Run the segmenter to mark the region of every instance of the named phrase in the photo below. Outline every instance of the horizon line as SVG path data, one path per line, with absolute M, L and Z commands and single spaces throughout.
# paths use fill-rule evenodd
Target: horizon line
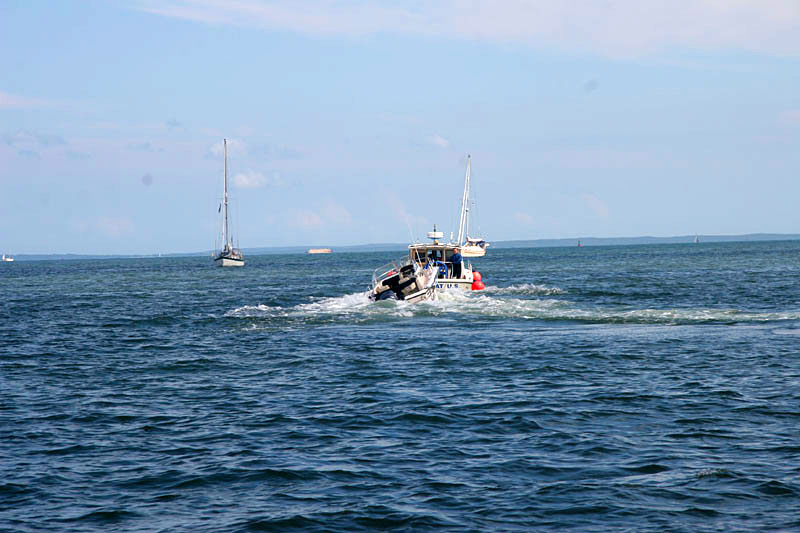
M 687 239 L 690 243 L 696 237 L 714 242 L 725 242 L 756 241 L 796 240 L 800 239 L 800 233 L 777 233 L 758 232 L 741 234 L 694 234 L 663 236 L 648 236 L 602 237 L 592 236 L 497 240 L 488 242 L 495 245 L 505 245 L 517 243 L 552 243 L 549 247 L 573 246 L 577 242 L 587 246 L 598 246 L 591 241 L 670 241 L 662 244 L 679 244 L 673 241 Z M 5 255 L 17 258 L 32 257 L 60 257 L 65 256 L 111 258 L 136 258 L 155 257 L 198 256 L 214 253 L 212 249 L 197 251 L 184 251 L 144 253 L 58 252 L 6 253 Z M 257 254 L 262 251 L 272 250 L 279 252 L 299 253 L 304 250 L 322 247 L 351 251 L 356 248 L 381 247 L 383 252 L 389 247 L 406 248 L 409 244 L 396 242 L 337 245 L 274 245 L 242 247 L 242 251 Z M 658 244 L 658 242 L 627 242 L 622 245 Z

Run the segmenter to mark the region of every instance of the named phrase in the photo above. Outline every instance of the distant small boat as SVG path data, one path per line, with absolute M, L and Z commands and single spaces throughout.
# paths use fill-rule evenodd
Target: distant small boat
M 577 247 L 582 247 L 582 244 L 580 240 L 578 240 L 577 243 Z
M 14 260 L 14 258 L 9 255 L 10 256 L 6 256 L 4 253 L 2 256 L 2 262 L 13 262 Z
M 215 255 L 214 260 L 215 265 L 222 267 L 241 266 L 245 264 L 244 258 L 240 248 L 234 247 L 233 241 L 229 227 L 228 206 L 227 175 L 227 140 L 223 139 L 224 159 L 223 199 L 220 209 L 223 213 L 222 232 L 221 237 L 222 249 Z
M 700 243 L 700 241 L 699 234 L 696 234 L 694 241 L 695 244 Z
M 327 254 L 332 253 L 332 249 L 328 248 L 310 248 L 307 253 L 310 254 Z

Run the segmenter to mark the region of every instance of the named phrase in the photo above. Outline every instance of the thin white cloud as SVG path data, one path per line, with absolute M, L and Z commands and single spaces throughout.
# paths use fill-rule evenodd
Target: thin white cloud
M 539 155 L 540 160 L 549 164 L 565 168 L 593 170 L 602 169 L 624 169 L 648 167 L 658 154 L 654 152 L 608 149 L 603 148 L 552 150 Z
M 239 188 L 259 188 L 268 187 L 277 188 L 286 185 L 279 173 L 275 172 L 272 176 L 265 176 L 263 173 L 252 170 L 247 170 L 247 171 L 234 175 L 233 180 L 235 186 Z
M 600 218 L 608 218 L 610 214 L 610 210 L 606 204 L 601 199 L 594 195 L 589 193 L 583 193 L 581 198 L 587 208 Z
M 383 196 L 393 214 L 408 227 L 409 231 L 413 234 L 415 230 L 427 230 L 429 223 L 428 219 L 422 216 L 413 215 L 409 213 L 400 197 L 394 191 L 390 191 Z
M 617 57 L 637 57 L 670 49 L 714 51 L 749 51 L 792 56 L 800 55 L 800 1 L 788 0 L 608 0 L 601 2 L 593 0 L 556 1 L 548 0 L 443 0 L 429 3 L 350 0 L 167 0 L 137 0 L 134 7 L 154 14 L 218 25 L 246 26 L 316 35 L 358 36 L 384 33 L 409 34 L 525 45 L 542 48 L 595 53 Z
M 309 210 L 294 210 L 289 219 L 289 225 L 293 227 L 305 230 L 311 230 L 321 228 L 323 225 L 323 220 L 321 216 L 314 212 Z
M 243 155 L 247 153 L 247 147 L 244 142 L 236 139 L 227 139 L 227 145 L 228 155 Z M 224 152 L 224 144 L 222 140 L 209 147 L 209 153 L 214 156 L 222 156 Z
M 333 201 L 329 201 L 324 207 L 317 211 L 306 209 L 294 210 L 291 215 L 289 221 L 290 226 L 306 230 L 314 230 L 322 228 L 324 226 L 343 226 L 352 224 L 352 215 L 345 207 Z
M 526 213 L 518 212 L 514 214 L 514 218 L 517 223 L 524 225 L 531 225 L 534 221 L 533 217 Z
M 323 217 L 329 221 L 336 225 L 348 225 L 352 223 L 352 214 L 343 206 L 334 202 L 329 202 L 321 211 Z
M 267 182 L 267 178 L 262 173 L 250 170 L 236 174 L 233 178 L 234 185 L 239 188 L 261 188 L 265 186 Z
M 111 237 L 119 237 L 128 234 L 133 233 L 134 229 L 134 224 L 129 218 L 119 217 L 99 217 L 94 224 L 94 228 L 104 235 Z
M 435 134 L 428 138 L 428 142 L 441 148 L 445 149 L 450 146 L 450 142 L 446 139 L 437 134 Z
M 800 126 L 800 110 L 788 110 L 781 113 L 778 119 L 781 124 L 791 126 Z
M 307 156 L 302 150 L 292 147 L 284 145 L 278 145 L 263 144 L 249 147 L 249 154 L 257 156 L 265 156 L 273 159 L 292 160 L 299 160 L 303 159 Z
M 45 100 L 15 95 L 0 91 L 0 109 L 19 109 L 52 106 L 52 102 Z

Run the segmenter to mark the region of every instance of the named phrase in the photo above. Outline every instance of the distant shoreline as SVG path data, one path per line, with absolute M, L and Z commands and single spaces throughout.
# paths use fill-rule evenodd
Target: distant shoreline
M 585 237 L 546 239 L 491 241 L 493 249 L 516 248 L 575 247 L 580 241 L 581 247 L 660 244 L 693 244 L 696 235 L 686 235 L 684 236 L 658 237 L 645 236 L 637 237 Z M 210 256 L 211 250 L 196 252 L 184 252 L 152 254 L 12 254 L 15 260 L 22 261 L 51 260 L 114 259 L 168 257 L 189 257 Z M 778 234 L 757 233 L 738 235 L 699 235 L 701 245 L 705 243 L 777 241 L 800 240 L 800 234 Z M 408 243 L 375 243 L 369 244 L 338 246 L 331 247 L 333 253 L 379 251 L 401 251 L 407 249 Z M 259 255 L 296 253 L 308 254 L 309 246 L 304 246 L 243 248 L 245 255 Z

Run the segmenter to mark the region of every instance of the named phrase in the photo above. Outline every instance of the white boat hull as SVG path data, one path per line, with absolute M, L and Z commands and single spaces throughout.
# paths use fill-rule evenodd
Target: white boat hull
M 435 286 L 437 290 L 446 291 L 472 291 L 472 279 L 463 279 L 441 278 L 436 281 Z
M 464 257 L 473 258 L 478 257 L 482 257 L 486 254 L 486 249 L 476 246 L 473 247 L 469 246 L 463 246 L 460 253 Z
M 434 289 L 428 288 L 429 289 L 422 290 L 410 295 L 404 299 L 405 302 L 410 303 L 415 303 L 423 301 L 432 300 L 436 300 L 436 293 Z
M 219 257 L 214 260 L 215 265 L 219 267 L 241 267 L 245 265 L 244 259 L 237 259 L 225 257 Z
M 445 278 L 437 276 L 435 280 L 428 278 L 417 285 L 419 291 L 406 295 L 403 299 L 408 302 L 413 303 L 421 301 L 436 299 L 436 293 L 440 291 L 447 292 L 458 292 L 463 291 L 468 292 L 472 291 L 473 280 L 472 271 L 466 268 L 462 278 Z M 383 299 L 378 296 L 379 290 L 376 283 L 370 292 L 370 298 L 374 300 Z

